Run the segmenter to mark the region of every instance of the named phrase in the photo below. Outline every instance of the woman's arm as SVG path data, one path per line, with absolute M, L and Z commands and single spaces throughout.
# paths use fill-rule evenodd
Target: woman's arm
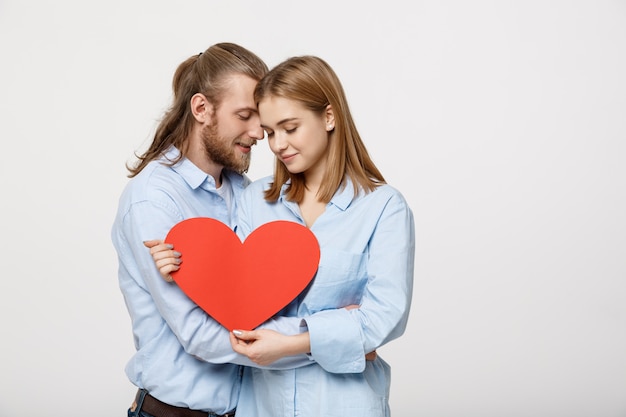
M 267 366 L 280 359 L 286 356 L 305 354 L 310 353 L 310 341 L 309 332 L 305 332 L 297 335 L 290 336 L 286 336 L 272 330 L 264 329 L 249 331 L 235 330 L 231 333 L 230 340 L 234 351 L 247 357 L 256 364 L 263 366 Z M 365 356 L 366 360 L 371 361 L 376 359 L 377 355 L 376 351 L 372 351 Z M 359 306 L 349 306 L 354 308 Z
M 248 331 L 234 330 L 230 336 L 230 340 L 234 351 L 247 357 L 258 365 L 266 366 L 286 356 L 302 354 L 307 354 L 310 350 L 310 344 L 308 332 L 290 336 L 283 335 L 275 331 L 266 329 Z
M 374 200 L 366 206 L 368 214 L 358 213 L 364 216 L 359 218 L 362 228 L 355 232 L 363 240 L 367 238 L 366 246 L 367 280 L 357 309 L 324 309 L 304 318 L 310 335 L 311 355 L 319 365 L 329 372 L 338 373 L 362 372 L 365 366 L 364 353 L 372 351 L 403 334 L 405 330 L 410 309 L 413 283 L 415 244 L 413 215 L 401 194 L 392 191 L 378 194 Z M 363 235 L 364 230 L 372 230 L 372 235 Z

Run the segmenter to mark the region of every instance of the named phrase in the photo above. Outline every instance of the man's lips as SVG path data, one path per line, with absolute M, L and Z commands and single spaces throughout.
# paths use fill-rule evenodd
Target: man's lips
M 240 150 L 243 153 L 248 153 L 251 151 L 251 147 L 255 145 L 255 142 L 253 142 L 249 144 L 240 143 L 236 143 L 236 145 Z

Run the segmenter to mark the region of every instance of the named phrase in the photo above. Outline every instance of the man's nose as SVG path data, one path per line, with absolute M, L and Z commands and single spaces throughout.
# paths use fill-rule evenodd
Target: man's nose
M 263 128 L 261 127 L 259 118 L 257 117 L 253 117 L 250 121 L 249 134 L 251 137 L 257 140 L 261 140 L 265 138 L 265 132 Z

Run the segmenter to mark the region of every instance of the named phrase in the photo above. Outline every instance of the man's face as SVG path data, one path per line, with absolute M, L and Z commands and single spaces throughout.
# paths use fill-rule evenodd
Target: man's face
M 202 130 L 202 137 L 208 157 L 215 163 L 240 173 L 246 172 L 249 167 L 251 156 L 251 147 L 265 136 L 260 126 L 259 116 L 254 100 L 253 94 L 257 81 L 247 76 L 240 74 L 234 74 L 229 77 L 228 85 L 219 106 L 216 111 L 212 123 L 204 126 Z

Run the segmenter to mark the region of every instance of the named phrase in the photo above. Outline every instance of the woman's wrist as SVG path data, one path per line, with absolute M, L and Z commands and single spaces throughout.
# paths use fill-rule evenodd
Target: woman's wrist
M 286 355 L 289 356 L 291 355 L 306 354 L 310 353 L 310 340 L 308 332 L 304 332 L 296 335 L 288 336 L 288 341 L 286 345 Z

